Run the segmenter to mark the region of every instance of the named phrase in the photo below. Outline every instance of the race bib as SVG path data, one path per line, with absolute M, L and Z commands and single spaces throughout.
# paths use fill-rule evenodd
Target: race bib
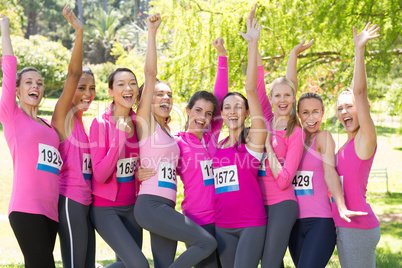
M 37 170 L 40 170 L 52 173 L 58 175 L 59 175 L 61 167 L 63 163 L 63 162 L 60 155 L 58 150 L 55 147 L 39 143 L 39 153 L 37 166 Z
M 91 180 L 92 176 L 92 166 L 91 155 L 84 152 L 83 157 L 82 172 L 85 180 Z
M 168 188 L 172 189 L 177 190 L 176 172 L 176 168 L 175 165 L 167 162 L 160 162 L 159 164 L 158 181 L 158 185 L 159 187 Z
M 130 181 L 134 180 L 134 171 L 136 170 L 138 157 L 129 157 L 131 158 L 118 159 L 117 164 L 116 169 L 117 167 L 116 173 L 117 181 L 120 183 L 130 182 Z
M 264 151 L 259 167 L 258 172 L 258 176 L 266 176 L 266 171 L 265 160 L 267 159 L 267 155 Z
M 214 169 L 215 179 L 215 192 L 216 194 L 234 191 L 238 191 L 239 189 L 239 183 L 238 179 L 237 166 L 235 165 L 230 165 L 232 166 L 227 166 L 216 169 Z
M 295 195 L 299 196 L 300 195 L 313 195 L 313 186 L 312 182 L 313 172 L 311 171 L 297 171 L 292 182 L 295 191 Z
M 341 186 L 343 195 L 344 195 L 343 180 L 343 176 L 339 176 L 339 179 L 341 183 Z M 331 202 L 335 202 L 332 196 L 331 194 Z
M 204 160 L 206 161 L 201 161 L 200 164 L 203 175 L 204 186 L 214 185 L 214 172 L 213 167 L 212 160 Z

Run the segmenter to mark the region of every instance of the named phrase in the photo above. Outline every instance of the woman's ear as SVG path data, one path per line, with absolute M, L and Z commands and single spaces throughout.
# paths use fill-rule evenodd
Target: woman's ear
M 187 107 L 186 108 L 186 112 L 187 116 L 189 116 L 191 111 L 192 110 Z
M 20 88 L 18 87 L 16 87 L 16 95 L 19 100 L 20 98 Z
M 114 91 L 112 89 L 108 89 L 108 93 L 113 99 L 114 95 Z

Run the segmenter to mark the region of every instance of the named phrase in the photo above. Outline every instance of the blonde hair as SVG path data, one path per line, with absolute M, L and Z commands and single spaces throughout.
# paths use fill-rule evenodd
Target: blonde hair
M 294 101 L 290 112 L 290 118 L 287 123 L 286 132 L 284 136 L 285 137 L 291 136 L 293 133 L 295 127 L 297 126 L 301 126 L 296 110 L 296 101 Z M 291 80 L 285 77 L 278 77 L 271 83 L 270 88 L 270 95 L 272 98 L 272 93 L 275 87 L 280 84 L 284 84 L 289 86 L 292 90 L 294 95 L 296 95 L 296 92 L 295 87 Z

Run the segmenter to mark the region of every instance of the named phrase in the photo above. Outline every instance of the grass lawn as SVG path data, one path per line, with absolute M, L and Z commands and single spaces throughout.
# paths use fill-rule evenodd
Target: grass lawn
M 368 200 L 381 222 L 382 236 L 376 251 L 377 261 L 377 267 L 402 267 L 402 171 L 401 167 L 402 147 L 401 122 L 395 118 L 385 117 L 374 115 L 374 119 L 378 125 L 377 129 L 378 137 L 378 147 L 376 156 L 374 161 L 373 168 L 382 168 L 387 167 L 389 176 L 389 184 L 390 194 L 385 193 L 385 182 L 380 182 L 369 183 L 369 189 Z M 7 213 L 8 204 L 10 199 L 12 183 L 12 160 L 2 131 L 0 131 L 0 254 L 0 267 L 23 267 L 23 257 L 8 222 Z M 115 255 L 98 235 L 97 240 L 97 261 L 104 265 L 112 263 Z M 103 111 L 109 104 L 103 102 L 94 102 L 88 116 L 83 118 L 89 129 L 92 118 Z M 56 100 L 48 98 L 40 108 L 42 117 L 50 119 Z M 172 122 L 181 122 L 172 126 L 173 133 L 177 132 L 184 123 L 186 118 L 179 112 L 181 108 L 176 107 L 172 116 Z M 153 264 L 148 232 L 144 232 L 143 252 L 153 268 Z M 346 138 L 346 134 L 332 130 L 334 138 L 338 145 L 342 145 Z M 58 240 L 54 252 L 57 267 L 62 267 Z M 340 267 L 336 250 L 327 267 Z M 294 267 L 288 252 L 285 258 L 285 267 Z M 180 209 L 180 203 L 183 197 L 182 190 L 179 184 L 177 209 Z M 185 250 L 184 244 L 179 243 L 177 255 Z

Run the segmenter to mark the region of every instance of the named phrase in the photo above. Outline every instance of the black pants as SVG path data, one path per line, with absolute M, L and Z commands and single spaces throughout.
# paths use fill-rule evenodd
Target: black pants
M 53 252 L 56 237 L 58 229 L 58 223 L 43 215 L 18 212 L 12 212 L 9 216 L 9 221 L 24 256 L 25 267 L 30 268 L 51 268 L 55 267 Z

